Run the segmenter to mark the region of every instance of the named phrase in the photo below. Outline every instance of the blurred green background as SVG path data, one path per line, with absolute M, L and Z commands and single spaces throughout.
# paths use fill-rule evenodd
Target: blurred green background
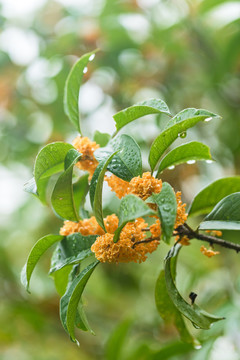
M 48 233 L 57 233 L 61 223 L 49 208 L 41 206 L 38 200 L 23 192 L 23 184 L 30 179 L 36 154 L 44 144 L 58 140 L 71 141 L 77 135 L 63 112 L 63 88 L 69 70 L 76 59 L 84 53 L 97 48 L 101 50 L 89 67 L 79 96 L 85 134 L 92 136 L 95 129 L 112 133 L 115 127 L 111 116 L 116 112 L 139 101 L 153 97 L 165 100 L 173 114 L 187 107 L 205 108 L 221 115 L 223 119 L 198 126 L 188 131 L 187 138 L 178 142 L 197 139 L 211 146 L 215 163 L 178 166 L 174 171 L 166 171 L 163 178 L 183 193 L 183 197 L 188 204 L 199 189 L 215 179 L 240 172 L 240 1 L 217 0 L 118 0 L 60 0 L 56 1 L 36 0 L 1 0 L 0 35 L 0 210 L 1 241 L 0 246 L 0 360 L 123 359 L 185 359 L 240 360 L 240 293 L 239 254 L 222 250 L 221 255 L 209 260 L 199 252 L 200 244 L 194 244 L 182 251 L 179 266 L 178 285 L 186 298 L 191 290 L 197 292 L 199 304 L 207 310 L 225 316 L 226 320 L 216 324 L 208 331 L 193 330 L 204 346 L 198 351 L 181 344 L 174 328 L 164 325 L 156 310 L 154 302 L 154 286 L 168 247 L 162 245 L 143 265 L 131 264 L 114 266 L 102 265 L 96 270 L 85 292 L 86 311 L 96 336 L 83 333 L 79 334 L 80 348 L 70 342 L 60 323 L 58 312 L 58 298 L 52 281 L 47 275 L 51 252 L 42 259 L 32 279 L 32 294 L 28 295 L 20 284 L 20 272 L 30 249 L 37 239 Z M 128 126 L 124 131 L 134 136 L 142 147 L 144 167 L 147 171 L 147 149 L 158 133 L 165 119 L 158 116 L 148 116 Z M 105 207 L 111 209 L 111 195 L 106 190 Z M 237 241 L 237 234 L 225 234 L 229 239 Z

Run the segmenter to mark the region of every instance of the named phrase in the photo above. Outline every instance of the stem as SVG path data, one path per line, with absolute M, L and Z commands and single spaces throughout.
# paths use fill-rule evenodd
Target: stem
M 198 232 L 193 230 L 188 224 L 184 223 L 183 225 L 179 226 L 176 230 L 178 234 L 178 235 L 182 236 L 186 235 L 189 239 L 194 239 L 194 238 L 199 240 L 208 242 L 211 245 L 215 244 L 226 248 L 235 250 L 237 253 L 240 252 L 240 245 L 227 241 L 223 239 L 217 238 L 213 236 L 198 233 Z
M 149 237 L 151 238 L 148 238 L 144 240 L 136 242 L 132 245 L 132 248 L 135 248 L 136 245 L 144 243 L 147 243 L 158 240 L 159 242 L 160 240 L 160 238 L 158 237 L 154 237 L 156 238 Z

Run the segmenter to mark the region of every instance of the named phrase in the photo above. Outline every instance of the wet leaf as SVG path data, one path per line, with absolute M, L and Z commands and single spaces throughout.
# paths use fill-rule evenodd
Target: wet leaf
M 33 190 L 37 196 L 37 193 L 41 201 L 45 198 L 45 190 L 47 182 L 46 179 L 55 174 L 64 170 L 64 161 L 67 154 L 70 149 L 74 149 L 72 145 L 67 143 L 61 142 L 56 142 L 47 145 L 41 149 L 36 158 L 34 169 L 34 173 L 35 183 L 38 190 L 34 189 L 34 184 L 32 181 L 32 192 Z
M 82 134 L 80 124 L 80 115 L 78 103 L 79 101 L 79 92 L 82 80 L 84 74 L 84 70 L 89 62 L 96 52 L 96 49 L 95 51 L 85 54 L 75 63 L 70 72 L 66 81 L 64 92 L 64 109 L 66 114 L 69 118 L 80 134 Z
M 116 123 L 117 132 L 123 127 L 134 120 L 135 120 L 146 115 L 163 113 L 169 116 L 171 116 L 168 107 L 164 101 L 159 99 L 151 99 L 144 101 L 136 104 L 119 112 L 113 116 L 114 119 Z
M 107 156 L 115 151 L 120 150 L 113 158 L 109 164 L 108 163 L 107 169 L 115 175 L 122 179 L 126 181 L 130 181 L 134 177 L 138 176 L 142 174 L 142 163 L 141 152 L 139 147 L 135 140 L 130 136 L 124 134 L 115 138 L 110 141 L 107 147 L 103 148 L 97 149 L 94 154 L 97 160 L 101 161 L 107 157 Z
M 104 178 L 106 170 L 108 165 L 112 159 L 118 152 L 119 151 L 115 151 L 106 158 L 100 162 L 95 171 L 92 178 L 90 186 L 90 192 L 89 190 L 91 204 L 97 221 L 101 227 L 105 230 L 104 222 L 103 222 L 102 201 L 102 191 Z
M 78 275 L 76 277 L 60 301 L 60 316 L 62 324 L 67 333 L 69 334 L 71 339 L 78 344 L 79 344 L 75 336 L 75 332 L 74 330 L 77 311 L 78 305 L 85 287 L 88 281 L 96 266 L 98 265 L 99 261 L 95 261 L 89 265 Z
M 68 220 L 75 221 L 79 221 L 79 216 L 76 210 L 74 202 L 73 190 L 72 179 L 73 167 L 79 159 L 81 155 L 78 151 L 74 149 L 70 149 L 66 156 L 65 161 L 65 171 L 60 176 L 57 181 L 52 194 L 51 200 L 52 206 L 56 213 L 62 218 Z
M 188 211 L 189 216 L 197 215 L 201 214 L 205 214 L 211 211 L 218 202 L 228 195 L 240 191 L 240 176 L 233 177 L 228 177 L 216 180 L 212 183 L 199 192 L 194 199 Z
M 133 221 L 138 218 L 140 217 L 153 215 L 157 214 L 147 206 L 145 202 L 138 197 L 134 195 L 131 194 L 126 196 L 121 200 L 119 211 L 119 224 L 118 228 L 115 232 L 114 237 L 114 242 L 117 242 L 119 238 L 121 232 L 124 226 L 129 222 Z
M 179 146 L 175 148 L 171 151 L 161 160 L 158 171 L 157 175 L 158 175 L 165 169 L 171 166 L 173 166 L 187 162 L 191 160 L 211 160 L 212 158 L 211 156 L 209 147 L 199 142 L 193 141 Z
M 73 233 L 73 234 L 66 236 L 58 245 L 54 252 L 51 263 L 50 274 L 61 269 L 66 266 L 79 263 L 86 258 L 92 255 L 91 248 L 92 244 L 96 241 L 97 235 L 85 236 L 79 233 Z
M 22 283 L 25 287 L 28 292 L 29 287 L 29 283 L 31 278 L 32 273 L 36 265 L 40 258 L 51 246 L 57 242 L 61 241 L 64 237 L 65 236 L 57 235 L 47 235 L 38 240 L 31 250 L 28 257 L 27 261 L 22 270 L 21 275 L 21 281 Z
M 153 202 L 157 204 L 158 209 L 158 213 L 161 221 L 162 235 L 164 241 L 169 244 L 174 228 L 176 218 L 177 210 L 177 204 L 176 197 L 175 193 L 173 189 L 168 183 L 164 182 L 162 186 L 162 189 L 160 193 L 156 194 L 153 193 L 150 198 L 147 199 L 146 202 Z
M 176 115 L 167 123 L 166 127 L 153 142 L 150 150 L 149 157 L 149 163 L 153 172 L 160 158 L 168 147 L 177 139 L 179 135 L 199 122 L 211 118 L 216 118 L 220 116 L 202 109 L 189 108 L 182 111 Z
M 225 318 L 215 316 L 208 313 L 203 310 L 194 303 L 193 305 L 188 304 L 182 297 L 178 291 L 175 285 L 172 274 L 171 269 L 171 262 L 174 257 L 177 256 L 178 252 L 181 247 L 182 246 L 178 244 L 173 247 L 169 252 L 165 260 L 165 278 L 166 286 L 168 294 L 172 301 L 175 306 L 179 311 L 182 314 L 191 321 L 194 327 L 204 329 L 209 329 L 213 323 L 223 319 Z
M 231 194 L 221 200 L 214 208 L 211 213 L 207 215 L 202 223 L 200 224 L 199 229 L 210 229 L 217 230 L 215 229 L 224 230 L 240 230 L 240 191 L 235 193 Z

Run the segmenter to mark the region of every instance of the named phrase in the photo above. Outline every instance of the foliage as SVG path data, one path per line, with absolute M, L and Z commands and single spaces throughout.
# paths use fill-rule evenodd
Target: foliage
M 77 150 L 65 143 L 55 143 L 45 146 L 40 152 L 35 163 L 34 178 L 38 191 L 38 182 L 44 177 L 49 177 L 57 172 L 58 176 L 54 179 L 55 183 L 50 197 L 52 206 L 57 215 L 66 220 L 59 235 L 48 235 L 38 241 L 31 251 L 22 273 L 22 282 L 28 288 L 32 272 L 40 256 L 55 242 L 59 242 L 52 259 L 51 273 L 57 272 L 71 266 L 69 276 L 65 278 L 65 291 L 60 301 L 60 317 L 64 328 L 72 340 L 78 344 L 75 334 L 75 325 L 85 331 L 91 330 L 82 307 L 82 293 L 96 266 L 101 262 L 141 262 L 146 260 L 146 253 L 155 251 L 161 239 L 172 247 L 166 256 L 164 269 L 157 280 L 156 289 L 156 304 L 159 312 L 164 321 L 175 324 L 183 341 L 198 347 L 197 342 L 184 325 L 184 317 L 188 318 L 196 328 L 206 330 L 215 322 L 223 319 L 224 317 L 212 315 L 201 309 L 195 302 L 196 294 L 190 293 L 191 304 L 185 301 L 178 291 L 175 282 L 177 272 L 176 261 L 179 250 L 193 240 L 197 239 L 234 249 L 239 251 L 239 245 L 211 236 L 197 233 L 200 229 L 211 230 L 224 229 L 239 230 L 239 194 L 229 183 L 237 182 L 239 178 L 227 178 L 223 180 L 230 194 L 219 201 L 214 208 L 199 225 L 195 232 L 186 222 L 187 218 L 179 193 L 176 194 L 170 184 L 157 179 L 160 172 L 170 164 L 176 165 L 191 160 L 211 160 L 208 146 L 198 142 L 186 143 L 171 150 L 162 160 L 158 172 L 153 172 L 158 162 L 169 147 L 182 133 L 199 122 L 219 117 L 218 115 L 203 109 L 190 108 L 181 111 L 170 119 L 152 144 L 149 154 L 149 165 L 153 174 L 142 171 L 140 148 L 133 138 L 126 134 L 108 136 L 109 140 L 106 146 L 98 149 L 93 153 L 90 140 L 80 138 Z M 117 131 L 130 122 L 150 113 L 162 112 L 171 116 L 167 106 L 162 100 L 152 99 L 130 107 L 114 116 Z M 73 122 L 73 114 L 78 113 L 78 105 L 77 101 L 80 83 L 78 77 L 82 77 L 88 59 L 93 54 L 87 54 L 80 58 L 71 71 L 66 83 L 65 92 L 67 99 L 66 113 Z M 86 164 L 89 164 L 90 182 L 89 193 L 94 217 L 89 216 L 84 208 L 76 207 L 73 189 L 73 169 L 76 164 L 81 171 L 79 177 L 85 177 Z M 123 190 L 118 216 L 113 214 L 104 219 L 103 212 L 103 185 L 107 169 L 115 181 L 112 186 L 121 186 Z M 207 187 L 193 201 L 192 208 L 205 210 L 214 204 Z M 77 181 L 82 205 L 88 192 L 85 183 Z M 84 260 L 89 257 L 96 257 L 90 264 L 86 265 Z M 214 192 L 219 183 L 217 182 L 209 186 Z M 93 163 L 96 163 L 95 172 L 91 175 Z M 156 223 L 151 225 L 151 217 L 157 219 Z M 86 214 L 85 219 L 80 221 L 81 213 Z M 206 254 L 217 254 L 212 251 L 206 251 Z M 99 162 L 95 162 L 95 153 Z M 172 237 L 176 243 L 172 246 Z M 41 184 L 41 191 L 45 192 Z M 81 126 L 77 124 L 79 131 Z
M 174 171 L 167 170 L 159 175 L 175 189 L 182 190 L 184 201 L 191 202 L 193 195 L 210 183 L 231 174 L 239 174 L 240 143 L 239 138 L 239 24 L 237 2 L 204 0 L 200 1 L 159 2 L 153 1 L 88 1 L 83 3 L 76 1 L 48 1 L 15 3 L 3 0 L 1 10 L 0 76 L 1 110 L 0 152 L 1 164 L 1 240 L 0 268 L 2 285 L 0 314 L 2 325 L 0 335 L 1 351 L 6 358 L 12 357 L 41 359 L 98 359 L 103 357 L 103 345 L 112 329 L 130 313 L 136 321 L 124 344 L 123 359 L 148 358 L 155 351 L 155 357 L 184 359 L 217 358 L 227 349 L 229 357 L 239 357 L 240 349 L 235 337 L 239 330 L 239 283 L 238 254 L 221 250 L 222 255 L 209 260 L 199 253 L 199 243 L 194 241 L 188 249 L 188 257 L 182 250 L 179 259 L 177 285 L 186 299 L 189 289 L 196 291 L 202 307 L 227 317 L 207 331 L 195 331 L 203 346 L 199 351 L 191 351 L 183 344 L 176 341 L 177 335 L 172 326 L 165 326 L 156 312 L 152 299 L 155 279 L 162 266 L 162 256 L 168 252 L 167 244 L 161 243 L 161 251 L 154 252 L 142 266 L 122 264 L 116 267 L 100 265 L 88 284 L 87 291 L 90 321 L 97 334 L 97 338 L 81 334 L 81 348 L 74 347 L 59 328 L 58 309 L 58 298 L 54 290 L 54 283 L 45 275 L 49 266 L 50 250 L 41 260 L 33 275 L 31 286 L 32 295 L 27 297 L 19 283 L 19 273 L 33 242 L 44 235 L 57 233 L 62 221 L 40 203 L 22 192 L 22 184 L 31 177 L 33 157 L 44 145 L 58 140 L 70 142 L 75 135 L 72 124 L 66 120 L 63 111 L 63 87 L 71 65 L 80 57 L 98 47 L 102 50 L 87 67 L 80 94 L 82 131 L 103 147 L 107 144 L 95 138 L 93 122 L 101 133 L 113 132 L 109 115 L 149 98 L 162 98 L 174 114 L 189 105 L 198 108 L 202 107 L 222 115 L 223 121 L 212 121 L 205 125 L 199 125 L 187 131 L 187 141 L 204 141 L 217 161 L 210 165 L 202 161 L 192 165 L 184 164 L 177 166 Z M 140 118 L 122 129 L 135 138 L 141 148 L 143 171 L 148 170 L 147 157 L 150 144 L 170 118 L 159 113 Z M 81 195 L 88 187 L 87 174 L 77 180 L 75 170 L 73 187 L 76 209 L 82 208 Z M 228 196 L 226 183 L 221 183 L 214 195 L 211 189 L 206 198 L 216 199 L 215 203 L 201 214 L 208 214 L 220 199 L 216 195 Z M 103 206 L 104 216 L 117 211 L 119 203 L 107 194 Z M 55 176 L 39 181 L 38 188 L 47 188 L 42 198 L 48 201 Z M 52 275 L 59 287 L 69 273 L 69 266 Z M 238 243 L 238 231 L 228 232 L 223 236 Z M 193 217 L 188 220 L 194 228 L 201 219 Z M 179 137 L 174 144 L 180 145 L 186 141 Z M 81 219 L 88 215 L 80 209 Z M 36 186 L 32 181 L 32 189 L 36 194 Z M 78 181 L 86 186 L 78 187 Z M 85 206 L 91 212 L 88 202 Z

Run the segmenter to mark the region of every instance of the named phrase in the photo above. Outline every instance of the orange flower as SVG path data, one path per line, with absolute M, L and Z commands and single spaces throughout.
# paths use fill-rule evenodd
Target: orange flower
M 200 250 L 202 253 L 203 254 L 208 257 L 210 257 L 214 256 L 218 254 L 220 254 L 220 252 L 211 250 L 212 249 L 207 249 L 206 247 L 202 245 L 200 249 Z
M 183 236 L 180 241 L 179 243 L 184 246 L 189 246 L 190 245 L 190 241 L 188 237 L 187 236 Z
M 161 233 L 161 226 L 160 221 L 161 220 L 157 219 L 155 224 L 152 224 L 150 227 L 150 231 L 153 238 L 155 238 L 159 237 L 160 239 Z
M 181 193 L 179 190 L 176 194 L 177 204 L 177 214 L 174 228 L 176 229 L 178 226 L 182 225 L 186 222 L 188 214 L 187 216 L 187 213 L 185 211 L 186 206 L 185 202 L 183 205 L 181 198 Z
M 93 215 L 91 218 L 82 220 L 77 223 L 75 222 L 70 221 L 66 221 L 65 220 L 64 225 L 60 230 L 60 235 L 66 236 L 76 232 L 80 232 L 81 234 L 85 236 L 90 235 L 103 235 L 104 231 L 97 222 L 95 217 Z M 118 226 L 118 217 L 114 214 L 107 216 L 104 220 L 104 224 L 108 233 L 114 233 Z
M 123 197 L 127 194 L 128 194 L 129 183 L 116 176 L 112 174 L 110 177 L 105 176 L 105 179 L 107 182 L 112 191 L 116 193 L 116 196 L 120 199 Z
M 151 253 L 156 250 L 159 243 L 157 240 L 146 243 L 141 243 L 134 245 L 134 243 L 144 240 L 145 236 L 145 232 L 141 230 L 148 226 L 142 218 L 138 218 L 134 222 L 130 222 L 126 224 L 121 233 L 118 242 L 114 244 L 113 240 L 114 234 L 107 233 L 97 238 L 91 249 L 94 252 L 97 259 L 102 262 L 115 263 L 126 263 L 131 261 L 140 263 L 146 260 L 147 256 L 146 255 L 147 253 Z
M 222 236 L 222 232 L 217 230 L 207 230 L 204 232 L 211 234 L 212 236 L 216 236 L 221 237 Z
M 160 192 L 162 188 L 162 181 L 153 177 L 152 177 L 150 172 L 146 172 L 144 173 L 143 173 L 141 178 L 140 176 L 132 178 L 129 184 L 128 194 L 133 194 L 139 197 L 144 200 L 146 200 L 153 193 L 160 193 Z
M 92 142 L 89 138 L 77 136 L 73 141 L 73 145 L 81 154 L 82 152 L 82 156 L 76 165 L 80 169 L 88 171 L 90 175 L 89 178 L 90 180 L 95 170 L 98 165 L 98 161 L 95 159 L 94 155 L 94 151 L 99 148 L 99 146 L 96 142 Z

